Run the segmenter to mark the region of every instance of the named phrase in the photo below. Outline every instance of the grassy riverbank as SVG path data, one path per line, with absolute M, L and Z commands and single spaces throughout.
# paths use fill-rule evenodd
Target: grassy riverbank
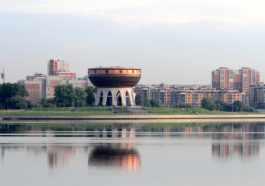
M 121 113 L 115 113 L 111 108 L 95 107 L 89 107 L 85 108 L 81 108 L 77 109 L 71 108 L 37 108 L 29 110 L 0 110 L 0 116 L 7 115 L 30 115 L 35 116 L 56 115 L 64 115 L 69 116 L 74 115 L 78 116 L 78 115 L 82 116 L 89 115 L 121 115 Z M 175 108 L 153 107 L 147 107 L 143 109 L 146 109 L 150 114 L 161 115 L 206 115 L 204 114 L 211 115 L 230 115 L 235 114 L 239 115 L 244 114 L 242 115 L 249 114 L 257 114 L 257 112 L 253 113 L 252 111 L 251 113 L 245 112 L 230 112 L 214 111 L 210 111 L 205 109 L 199 108 Z
M 21 123 L 17 122 L 19 123 L 12 123 L 6 124 L 0 123 L 1 127 L 0 129 L 2 132 L 7 131 L 11 132 L 9 131 L 20 133 L 18 132 L 33 131 L 58 131 L 56 132 L 63 131 L 96 131 L 105 130 L 110 132 L 111 130 L 115 128 L 120 130 L 124 128 L 131 128 L 132 126 L 131 124 L 125 123 L 118 124 L 116 123 L 80 123 L 76 122 L 68 123 L 49 123 L 45 122 L 41 123 Z M 245 123 L 213 123 L 215 122 L 210 123 L 206 123 L 202 122 L 203 123 L 167 123 L 145 124 L 140 126 L 140 127 L 142 131 L 151 132 L 149 131 L 158 132 L 166 128 L 168 129 L 177 128 L 183 128 L 187 127 L 192 128 L 214 128 L 218 130 L 220 130 L 224 127 L 228 126 L 232 126 L 238 128 L 242 127 Z
M 197 108 L 172 108 L 154 107 L 149 107 L 144 109 L 148 110 L 150 114 L 157 114 L 170 115 L 174 114 L 181 115 L 196 115 L 205 114 L 209 115 L 223 114 L 221 115 L 226 114 L 230 115 L 233 114 L 257 114 L 257 112 L 253 113 L 254 112 L 225 112 L 216 110 L 212 111 L 206 110 L 207 109 Z
M 107 108 L 94 107 L 90 107 L 88 108 L 82 108 L 78 109 L 68 108 L 37 108 L 30 110 L 0 110 L 0 115 L 110 115 L 115 114 L 111 109 Z

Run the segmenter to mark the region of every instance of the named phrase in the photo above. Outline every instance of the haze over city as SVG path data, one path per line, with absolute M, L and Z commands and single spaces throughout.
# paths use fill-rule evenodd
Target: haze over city
M 150 84 L 163 82 L 171 84 L 211 84 L 211 71 L 221 66 L 226 66 L 233 69 L 238 69 L 245 66 L 259 70 L 263 82 L 265 71 L 263 67 L 265 56 L 264 52 L 265 46 L 265 13 L 263 9 L 265 3 L 257 0 L 250 1 L 235 0 L 213 1 L 207 0 L 197 1 L 193 0 L 167 1 L 158 0 L 154 1 L 146 0 L 116 0 L 112 1 L 102 0 L 95 1 L 71 0 L 50 0 L 42 1 L 22 0 L 0 0 L 0 33 L 1 37 L 0 48 L 0 69 L 4 68 L 6 73 L 6 81 L 15 82 L 20 79 L 24 79 L 26 75 L 38 72 L 47 73 L 47 62 L 52 58 L 58 58 L 70 62 L 72 70 L 80 77 L 87 75 L 87 68 L 98 66 L 133 66 L 142 68 L 143 74 L 140 83 Z

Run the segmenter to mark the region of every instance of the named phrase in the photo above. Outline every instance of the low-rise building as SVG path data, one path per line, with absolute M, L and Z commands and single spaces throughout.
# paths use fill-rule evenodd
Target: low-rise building
M 58 76 L 46 76 L 45 81 L 45 97 L 46 99 L 55 97 L 54 96 L 54 90 L 57 85 L 68 84 L 74 85 L 72 86 L 75 87 L 79 87 L 83 89 L 86 89 L 87 86 L 92 86 L 92 85 L 88 79 L 87 77 L 82 79 L 74 79 L 68 78 L 70 79 L 65 79 L 64 77 Z
M 31 76 L 27 76 L 25 81 L 23 83 L 29 95 L 28 95 L 27 99 L 34 103 L 36 103 L 40 101 L 41 99 L 45 98 L 45 77 L 44 75 L 39 73 L 35 73 L 35 74 Z
M 27 80 L 24 85 L 28 93 L 28 95 L 27 99 L 34 103 L 37 103 L 38 102 L 45 97 L 44 88 L 44 80 Z
M 245 104 L 248 103 L 246 93 L 240 93 L 239 91 L 235 90 L 220 90 L 212 89 L 204 87 L 182 87 L 166 88 L 163 86 L 159 85 L 157 86 L 137 86 L 135 89 L 136 94 L 140 95 L 143 99 L 149 99 L 153 98 L 160 101 L 160 103 L 164 106 L 172 106 L 182 104 L 188 104 L 193 105 L 197 107 L 201 107 L 201 102 L 204 97 L 207 97 L 214 101 L 220 100 L 230 104 L 236 101 L 241 101 Z

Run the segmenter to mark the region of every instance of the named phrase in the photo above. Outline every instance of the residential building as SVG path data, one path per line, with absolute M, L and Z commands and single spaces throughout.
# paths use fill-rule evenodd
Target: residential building
M 214 88 L 218 90 L 238 90 L 239 92 L 246 93 L 248 96 L 250 92 L 250 86 L 256 84 L 260 82 L 260 74 L 257 70 L 246 67 L 244 67 L 238 70 L 234 70 L 224 67 L 220 67 L 219 69 L 212 71 L 212 88 Z
M 50 61 L 49 59 L 48 66 L 48 74 L 49 76 L 53 76 L 57 75 L 58 72 L 70 72 L 70 66 L 68 62 L 62 61 L 58 59 L 51 59 Z
M 64 77 L 58 76 L 46 76 L 45 81 L 45 98 L 53 98 L 54 96 L 54 90 L 57 85 L 68 84 L 74 85 L 72 86 L 75 87 L 79 87 L 83 89 L 86 89 L 87 86 L 91 86 L 92 85 L 88 79 L 87 77 L 82 79 L 65 79 Z
M 25 81 L 23 83 L 29 95 L 28 95 L 27 99 L 34 103 L 36 103 L 40 101 L 41 99 L 45 98 L 45 77 L 44 75 L 39 73 L 36 73 L 32 76 L 27 76 Z
M 219 90 L 233 90 L 234 88 L 234 75 L 235 71 L 231 69 L 224 67 L 220 67 L 219 69 L 212 71 L 212 88 L 215 88 Z
M 79 87 L 85 90 L 87 86 L 91 86 L 92 85 L 89 80 L 87 76 L 85 78 L 81 78 L 77 79 L 76 77 L 76 73 L 70 72 L 69 63 L 56 59 L 51 59 L 48 63 L 48 76 L 45 75 L 40 73 L 36 73 L 33 75 L 26 76 L 26 80 L 20 81 L 19 82 L 19 83 L 24 84 L 26 89 L 29 94 L 28 99 L 29 100 L 33 102 L 38 102 L 42 99 L 54 98 L 54 88 L 58 85 L 66 84 L 70 84 L 74 87 Z
M 210 98 L 213 102 L 219 100 L 232 104 L 235 101 L 241 101 L 245 103 L 246 102 L 245 93 L 241 93 L 237 91 L 229 90 L 218 90 L 212 89 L 204 90 L 200 90 L 196 89 L 198 90 L 175 90 L 171 91 L 170 96 L 171 94 L 171 100 L 170 105 L 175 106 L 173 105 L 184 104 L 189 104 L 193 105 L 197 107 L 200 107 L 202 99 L 206 97 Z
M 250 87 L 251 85 L 255 85 L 260 82 L 260 74 L 257 70 L 248 68 L 246 67 L 244 67 L 239 70 L 239 82 L 240 80 L 239 90 L 240 92 L 244 92 L 248 94 L 250 93 Z
M 62 77 L 56 76 L 46 76 L 45 81 L 45 97 L 46 99 L 53 98 L 54 98 L 54 90 L 57 85 L 60 85 L 62 80 L 63 80 Z
M 251 86 L 250 89 L 249 103 L 250 105 L 251 106 L 258 109 L 265 109 L 265 85 L 260 83 L 261 84 L 253 85 Z

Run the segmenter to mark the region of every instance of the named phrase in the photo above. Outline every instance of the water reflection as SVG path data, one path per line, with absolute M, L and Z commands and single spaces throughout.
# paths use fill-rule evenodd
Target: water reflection
M 104 124 L 86 124 L 82 123 L 54 124 L 41 123 L 33 124 L 27 123 L 19 124 L 2 123 L 0 125 L 0 144 L 4 144 L 10 139 L 19 141 L 22 139 L 29 139 L 25 142 L 33 143 L 31 137 L 49 139 L 48 142 L 41 145 L 31 145 L 7 146 L 5 145 L 1 147 L 1 156 L 4 160 L 5 152 L 11 148 L 24 148 L 36 154 L 46 153 L 49 167 L 52 169 L 69 165 L 70 159 L 75 157 L 76 152 L 81 150 L 89 155 L 88 162 L 88 166 L 99 167 L 108 167 L 123 168 L 129 170 L 135 170 L 140 167 L 141 163 L 140 153 L 138 153 L 134 140 L 139 138 L 143 142 L 147 137 L 151 142 L 159 140 L 163 143 L 163 139 L 170 139 L 172 143 L 179 141 L 183 143 L 200 139 L 208 141 L 211 145 L 212 157 L 224 160 L 228 160 L 232 158 L 240 158 L 245 160 L 254 157 L 258 157 L 261 147 L 261 140 L 265 140 L 265 123 L 200 123 L 170 124 L 115 124 L 110 123 Z M 82 147 L 77 146 L 70 143 L 83 143 Z M 61 142 L 55 141 L 63 138 L 67 140 Z M 58 145 L 59 142 L 63 144 L 67 142 L 67 145 Z M 119 143 L 123 141 L 124 139 L 126 143 Z M 6 141 L 2 141 L 4 138 Z
M 47 157 L 47 164 L 51 169 L 68 167 L 70 163 L 70 158 L 75 156 L 78 147 L 72 146 L 56 145 L 52 144 L 34 145 L 23 144 L 25 145 L 0 146 L 1 152 L 1 156 L 2 160 L 4 160 L 6 155 L 6 152 L 10 152 L 12 151 L 19 152 L 23 151 L 32 153 L 33 155 L 38 157 L 42 157 L 42 155 L 46 155 Z M 87 149 L 84 146 L 83 148 L 79 148 L 79 150 L 83 150 Z
M 216 144 L 212 144 L 212 153 L 213 157 L 215 157 L 226 160 L 236 157 L 236 158 L 239 157 L 243 159 L 247 159 L 252 157 L 256 157 L 259 154 L 260 150 L 260 144 L 251 143 L 245 142 L 247 143 L 237 144 L 222 143 Z
M 70 159 L 73 155 L 74 157 L 76 152 L 76 147 L 70 146 L 58 146 L 50 145 L 52 146 L 48 146 L 47 152 L 48 156 L 48 164 L 50 168 L 55 168 L 68 166 L 69 164 Z
M 129 171 L 138 169 L 140 166 L 140 156 L 136 149 L 134 149 L 132 144 L 107 144 L 105 145 L 101 145 L 95 146 L 89 156 L 88 163 L 89 166 L 104 167 L 108 167 L 121 168 L 129 170 Z
M 264 185 L 265 179 L 263 175 L 265 169 L 263 165 L 265 160 L 264 151 L 265 143 L 265 123 L 202 123 L 168 124 L 82 124 L 75 123 L 69 124 L 17 124 L 5 123 L 0 125 L 0 165 L 1 185 L 19 185 L 23 182 L 26 186 L 45 185 L 53 186 L 58 185 L 85 185 L 89 184 L 96 185 L 116 185 L 120 183 L 126 183 L 130 185 L 177 185 L 215 185 Z M 229 179 L 223 179 L 228 175 Z M 189 179 L 192 174 L 193 179 Z

